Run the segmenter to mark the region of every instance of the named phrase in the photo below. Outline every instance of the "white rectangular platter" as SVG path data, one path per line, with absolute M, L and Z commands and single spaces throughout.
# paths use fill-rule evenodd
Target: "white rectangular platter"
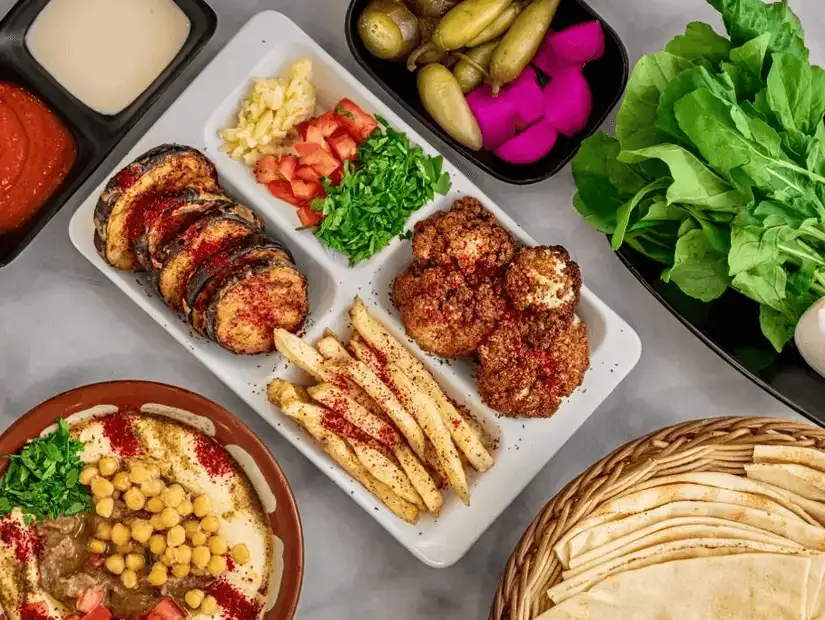
M 239 357 L 196 335 L 154 295 L 146 295 L 149 284 L 105 264 L 93 244 L 93 211 L 103 184 L 79 207 L 70 224 L 70 238 L 79 251 L 136 303 L 318 467 L 415 556 L 432 567 L 445 567 L 457 562 L 636 364 L 642 351 L 636 332 L 587 289 L 583 289 L 579 315 L 588 323 L 592 363 L 584 384 L 551 419 L 526 421 L 501 418 L 481 402 L 475 389 L 471 362 L 445 364 L 413 347 L 452 398 L 468 407 L 499 442 L 494 468 L 482 475 L 470 474 L 472 506 L 467 507 L 448 492 L 443 510 L 437 521 L 426 515 L 414 526 L 399 520 L 376 499 L 341 470 L 308 437 L 266 399 L 266 386 L 274 377 L 299 378 L 280 355 Z M 311 306 L 306 338 L 314 343 L 328 327 L 342 336 L 348 333 L 347 309 L 358 294 L 397 337 L 407 340 L 388 297 L 392 280 L 411 259 L 410 243 L 396 239 L 387 249 L 353 269 L 340 256 L 323 248 L 309 230 L 299 231 L 294 208 L 272 197 L 264 186 L 258 185 L 249 170 L 220 151 L 217 131 L 229 123 L 252 78 L 280 75 L 294 60 L 306 56 L 313 59 L 319 111 L 327 110 L 343 97 L 349 97 L 370 112 L 379 114 L 431 154 L 437 154 L 418 134 L 284 15 L 268 10 L 252 18 L 128 154 L 117 169 L 158 144 L 174 142 L 201 149 L 216 164 L 223 187 L 236 199 L 262 213 L 269 233 L 281 239 L 293 253 L 298 266 L 308 278 Z M 464 194 L 476 197 L 524 244 L 536 243 L 455 167 L 445 161 L 444 168 L 452 176 L 452 193 L 425 206 L 414 216 L 413 221 L 425 218 Z

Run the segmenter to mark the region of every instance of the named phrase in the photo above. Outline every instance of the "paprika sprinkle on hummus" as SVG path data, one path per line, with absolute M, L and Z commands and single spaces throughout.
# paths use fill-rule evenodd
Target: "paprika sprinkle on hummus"
M 0 235 L 22 227 L 42 207 L 67 176 L 76 158 L 76 144 L 69 131 L 60 120 L 43 102 L 20 86 L 0 81 L 0 185 Z

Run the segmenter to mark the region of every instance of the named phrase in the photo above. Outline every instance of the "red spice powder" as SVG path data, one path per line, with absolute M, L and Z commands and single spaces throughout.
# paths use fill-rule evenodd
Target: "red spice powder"
M 26 605 L 20 608 L 19 613 L 21 620 L 51 620 L 52 617 L 48 614 L 48 607 L 46 603 L 35 603 Z
M 235 568 L 235 563 L 231 556 L 227 555 L 226 558 L 227 572 L 232 572 Z
M 18 522 L 6 516 L 0 523 L 0 540 L 8 546 L 12 548 L 18 561 L 24 563 L 28 561 L 37 554 L 38 554 L 41 548 L 41 542 L 34 528 L 29 526 L 23 526 Z
M 124 456 L 135 456 L 140 454 L 142 449 L 139 441 L 133 430 L 132 423 L 132 416 L 125 414 L 118 413 L 106 416 L 101 419 L 104 434 L 110 442 L 112 448 L 115 452 Z
M 143 171 L 141 166 L 137 165 L 131 165 L 118 173 L 115 178 L 115 187 L 122 190 L 128 189 L 130 187 L 135 184 L 142 174 Z
M 209 474 L 215 477 L 219 477 L 230 475 L 234 470 L 233 464 L 228 456 L 220 446 L 212 440 L 200 434 L 196 438 L 195 449 L 198 460 L 203 467 L 207 470 Z
M 256 602 L 249 599 L 225 580 L 221 579 L 214 583 L 208 588 L 206 593 L 214 597 L 222 610 L 222 617 L 228 620 L 252 620 L 260 615 L 261 607 Z
M 339 414 L 333 413 L 325 413 L 321 421 L 324 428 L 340 436 L 363 441 L 370 442 L 370 437 Z

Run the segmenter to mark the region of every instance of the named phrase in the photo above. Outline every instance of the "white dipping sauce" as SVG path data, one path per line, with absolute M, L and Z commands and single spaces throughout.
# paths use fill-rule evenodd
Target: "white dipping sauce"
M 160 74 L 176 56 L 186 42 L 190 29 L 190 20 L 173 0 L 51 0 L 36 18 L 26 35 L 26 45 L 36 61 L 73 95 L 87 106 L 103 114 L 112 115 L 121 111 L 134 101 Z
M 825 298 L 823 298 L 806 311 L 797 325 L 795 333 L 795 343 L 805 361 L 818 373 L 825 377 Z

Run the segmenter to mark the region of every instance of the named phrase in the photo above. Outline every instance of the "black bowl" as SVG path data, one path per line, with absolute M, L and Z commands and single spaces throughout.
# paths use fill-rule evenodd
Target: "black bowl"
M 491 175 L 505 182 L 520 185 L 532 184 L 547 179 L 563 168 L 576 153 L 581 142 L 597 130 L 622 97 L 628 79 L 629 63 L 626 48 L 614 30 L 582 0 L 562 0 L 551 27 L 557 29 L 588 21 L 599 20 L 604 28 L 606 39 L 606 53 L 602 58 L 585 66 L 585 73 L 593 93 L 593 113 L 584 131 L 572 139 L 561 136 L 551 153 L 544 158 L 530 165 L 513 165 L 497 158 L 489 151 L 472 151 L 454 140 L 435 123 L 423 107 L 417 94 L 415 74 L 408 71 L 403 63 L 384 61 L 370 54 L 358 36 L 357 19 L 370 0 L 352 0 L 346 16 L 346 34 L 349 47 L 356 60 L 396 101 L 436 134 L 458 151 L 467 159 Z
M 669 311 L 706 344 L 741 373 L 775 397 L 813 422 L 825 426 L 825 379 L 809 367 L 795 348 L 789 345 L 780 355 L 765 338 L 759 327 L 759 305 L 731 289 L 718 299 L 708 304 L 686 296 L 675 284 L 663 282 L 660 276 L 664 266 L 624 246 L 618 253 L 619 258 L 631 272 Z
M 126 134 L 197 54 L 213 35 L 217 25 L 217 16 L 203 0 L 175 0 L 191 22 L 189 35 L 182 49 L 156 80 L 128 107 L 116 115 L 103 115 L 87 107 L 69 93 L 36 62 L 25 46 L 26 32 L 49 0 L 21 0 L 8 13 L 0 24 L 0 80 L 18 84 L 42 100 L 59 116 L 75 138 L 77 145 L 77 159 L 63 183 L 50 198 L 24 226 L 0 236 L 0 267 L 7 265 L 22 251 L 103 161 Z

